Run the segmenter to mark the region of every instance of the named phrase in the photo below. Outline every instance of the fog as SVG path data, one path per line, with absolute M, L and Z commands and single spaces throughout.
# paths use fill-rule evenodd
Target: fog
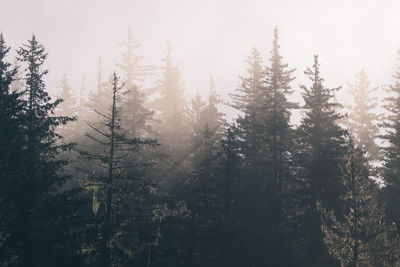
M 166 40 L 169 40 L 174 48 L 173 60 L 182 72 L 187 94 L 192 95 L 196 92 L 204 93 L 208 91 L 209 74 L 214 76 L 218 92 L 229 102 L 228 94 L 240 85 L 239 75 L 243 74 L 246 67 L 243 60 L 250 52 L 253 44 L 261 51 L 264 59 L 268 58 L 272 43 L 273 27 L 278 26 L 280 33 L 281 53 L 289 66 L 296 68 L 294 88 L 305 81 L 303 70 L 312 64 L 312 56 L 319 53 L 322 71 L 328 86 L 336 87 L 354 79 L 354 75 L 363 67 L 371 81 L 372 85 L 384 85 L 390 81 L 395 64 L 395 55 L 400 43 L 400 25 L 398 17 L 399 1 L 312 1 L 308 0 L 302 1 L 181 1 L 177 0 L 165 1 L 130 1 L 126 0 L 108 1 L 81 1 L 21 0 L 15 1 L 3 0 L 3 9 L 0 19 L 1 30 L 4 34 L 9 45 L 14 48 L 18 47 L 35 33 L 40 41 L 45 44 L 49 54 L 47 65 L 51 71 L 48 77 L 48 87 L 50 91 L 55 90 L 56 81 L 66 72 L 75 91 L 80 87 L 81 76 L 85 75 L 89 91 L 95 89 L 98 57 L 101 55 L 106 72 L 111 72 L 120 58 L 122 49 L 118 44 L 127 37 L 128 26 L 132 28 L 133 35 L 142 46 L 138 51 L 144 56 L 144 63 L 158 66 L 166 48 Z M 341 102 L 346 101 L 346 85 L 337 97 Z M 300 101 L 299 92 L 294 97 Z M 235 111 L 227 109 L 227 113 Z
M 173 267 L 356 266 L 400 266 L 400 87 L 400 23 L 399 19 L 400 1 L 366 1 L 276 0 L 266 1 L 202 0 L 97 1 L 93 0 L 0 0 L 0 266 L 93 266 L 116 267 L 134 266 Z M 16 71 L 13 61 L 23 67 Z

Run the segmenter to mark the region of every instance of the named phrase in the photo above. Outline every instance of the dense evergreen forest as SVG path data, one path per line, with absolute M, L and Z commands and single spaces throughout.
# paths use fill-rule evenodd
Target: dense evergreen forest
M 318 55 L 310 56 L 309 67 L 303 71 L 309 82 L 298 87 L 290 59 L 281 54 L 278 29 L 271 34 L 272 49 L 269 53 L 252 48 L 245 59 L 246 65 L 237 88 L 232 88 L 230 101 L 223 101 L 218 94 L 214 79 L 210 77 L 207 99 L 199 95 L 187 100 L 182 76 L 173 59 L 173 48 L 168 44 L 160 69 L 142 64 L 142 56 L 137 53 L 138 43 L 130 30 L 123 45 L 124 51 L 113 73 L 105 73 L 99 59 L 97 88 L 86 88 L 83 80 L 79 95 L 70 87 L 67 73 L 61 77 L 58 85 L 61 95 L 52 97 L 45 81 L 48 71 L 45 66 L 48 54 L 45 47 L 35 35 L 17 49 L 16 62 L 11 56 L 6 37 L 0 34 L 0 266 L 105 266 L 187 267 L 336 266 L 400 266 L 400 64 L 387 88 L 387 97 L 384 103 L 377 103 L 373 95 L 379 88 L 372 87 L 366 72 L 360 71 L 349 85 L 355 105 L 346 107 L 338 103 L 335 94 L 339 88 L 327 88 Z M 227 121 L 220 108 L 227 103 L 240 114 L 232 121 Z M 151 88 L 145 82 L 150 72 L 159 76 Z M 301 90 L 303 99 L 296 104 L 292 99 L 293 90 Z M 298 125 L 291 122 L 292 113 L 299 111 L 302 115 Z M 386 109 L 382 116 L 376 113 L 377 104 Z M 340 87 L 346 81 L 336 81 Z

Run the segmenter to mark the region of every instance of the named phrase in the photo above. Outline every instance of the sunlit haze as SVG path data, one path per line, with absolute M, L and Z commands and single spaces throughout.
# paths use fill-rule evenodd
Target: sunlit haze
M 298 92 L 298 84 L 305 81 L 303 70 L 312 64 L 312 56 L 319 53 L 322 66 L 322 72 L 328 86 L 336 87 L 354 80 L 354 76 L 362 67 L 369 77 L 373 86 L 383 85 L 390 80 L 394 69 L 396 51 L 400 45 L 399 1 L 313 1 L 309 0 L 303 1 L 182 1 L 154 1 L 121 0 L 113 1 L 81 1 L 21 0 L 15 1 L 3 0 L 3 6 L 7 6 L 7 11 L 3 10 L 0 19 L 0 29 L 4 34 L 9 45 L 16 48 L 35 33 L 39 41 L 45 44 L 49 52 L 47 65 L 50 69 L 48 88 L 52 91 L 63 72 L 67 73 L 74 90 L 79 90 L 82 73 L 86 78 L 89 90 L 95 90 L 98 56 L 102 57 L 105 69 L 108 73 L 115 69 L 115 63 L 119 60 L 122 49 L 118 44 L 126 38 L 129 25 L 132 29 L 133 35 L 142 46 L 138 51 L 144 56 L 144 63 L 159 66 L 168 39 L 174 48 L 173 60 L 182 72 L 188 96 L 198 92 L 204 95 L 208 89 L 209 75 L 214 76 L 218 92 L 229 102 L 228 94 L 240 85 L 239 75 L 244 75 L 246 66 L 244 60 L 254 44 L 261 52 L 264 59 L 268 58 L 272 44 L 273 28 L 278 25 L 280 36 L 281 51 L 285 61 L 296 70 L 296 79 L 292 84 Z M 338 98 L 342 101 L 345 97 L 345 86 Z

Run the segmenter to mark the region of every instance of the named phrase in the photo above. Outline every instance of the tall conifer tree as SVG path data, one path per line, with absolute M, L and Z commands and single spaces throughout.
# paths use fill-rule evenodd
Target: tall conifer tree
M 152 66 L 143 65 L 141 62 L 144 57 L 137 54 L 136 50 L 141 47 L 141 44 L 136 41 L 133 35 L 130 27 L 129 26 L 128 31 L 127 39 L 120 44 L 125 48 L 122 54 L 121 62 L 116 65 L 121 69 L 123 73 L 123 80 L 125 83 L 125 87 L 130 90 L 134 86 L 141 88 L 143 85 L 144 80 L 146 75 L 148 75 L 150 71 L 154 70 L 154 67 Z
M 385 133 L 382 137 L 388 142 L 388 146 L 384 148 L 384 161 L 383 176 L 386 187 L 383 188 L 383 198 L 386 204 L 386 212 L 390 219 L 395 221 L 398 226 L 400 223 L 400 211 L 398 208 L 400 204 L 400 64 L 393 75 L 394 81 L 389 87 L 390 96 L 385 99 L 385 108 L 388 112 L 388 113 L 382 125 L 385 129 Z M 400 61 L 400 49 L 397 53 Z
M 320 74 L 320 65 L 318 60 L 318 56 L 314 55 L 314 65 L 303 72 L 310 78 L 311 86 L 300 86 L 303 90 L 304 108 L 305 112 L 301 124 L 298 129 L 300 150 L 300 164 L 303 170 L 305 183 L 303 183 L 305 187 L 308 187 L 308 193 L 310 197 L 303 205 L 309 207 L 307 214 L 308 222 L 305 226 L 309 229 L 303 234 L 309 238 L 308 250 L 316 251 L 308 258 L 310 266 L 329 266 L 334 264 L 327 254 L 322 241 L 322 235 L 320 230 L 321 222 L 318 214 L 317 205 L 317 201 L 321 201 L 323 205 L 337 212 L 341 212 L 341 204 L 337 200 L 337 196 L 343 192 L 343 187 L 340 183 L 340 170 L 338 166 L 341 162 L 345 151 L 344 140 L 346 133 L 336 122 L 343 117 L 338 113 L 338 108 L 342 106 L 334 101 L 334 89 L 327 88 L 323 83 L 323 79 Z
M 77 109 L 77 101 L 76 97 L 72 91 L 67 74 L 65 72 L 59 81 L 57 86 L 61 91 L 60 95 L 59 93 L 59 98 L 63 100 L 58 107 L 58 108 L 60 112 L 59 113 L 64 115 L 65 116 L 72 116 L 76 113 Z
M 57 228 L 62 215 L 66 215 L 68 210 L 66 201 L 67 191 L 58 194 L 58 190 L 64 183 L 67 178 L 58 173 L 67 162 L 56 158 L 59 152 L 72 146 L 68 143 L 60 145 L 61 136 L 56 133 L 56 128 L 74 119 L 67 116 L 51 116 L 61 100 L 52 101 L 45 89 L 44 77 L 49 72 L 43 69 L 43 65 L 47 57 L 44 46 L 39 43 L 34 36 L 17 51 L 20 61 L 25 64 L 26 82 L 23 99 L 23 118 L 20 122 L 23 133 L 23 152 L 16 167 L 19 173 L 15 180 L 15 185 L 14 189 L 16 193 L 13 197 L 15 222 L 10 230 L 13 234 L 13 240 L 17 253 L 14 264 L 21 266 L 46 266 L 68 264 L 66 257 L 70 243 L 66 242 L 65 236 L 57 234 Z M 64 209 L 63 214 L 53 212 L 57 209 Z M 69 254 L 69 263 L 74 262 Z M 64 250 L 57 250 L 60 246 L 64 246 Z M 56 242 L 64 242 L 63 245 Z
M 156 111 L 156 117 L 160 122 L 155 124 L 154 128 L 158 131 L 160 143 L 162 144 L 161 148 L 169 155 L 172 156 L 172 161 L 178 161 L 184 164 L 184 160 L 187 155 L 190 135 L 189 119 L 187 112 L 187 102 L 184 95 L 184 85 L 181 79 L 181 72 L 173 65 L 172 58 L 173 47 L 168 43 L 165 58 L 162 59 L 165 64 L 162 68 L 163 72 L 162 77 L 158 82 L 157 90 L 158 88 L 159 97 L 154 101 L 153 106 Z
M 18 246 L 15 239 L 16 231 L 14 225 L 19 218 L 16 214 L 15 206 L 17 202 L 14 197 L 19 194 L 18 189 L 18 182 L 22 173 L 19 167 L 20 163 L 19 161 L 23 154 L 24 141 L 22 129 L 23 111 L 23 104 L 20 98 L 21 94 L 11 89 L 17 70 L 15 67 L 11 69 L 11 64 L 5 60 L 10 50 L 6 45 L 2 32 L 0 34 L 0 171 L 0 252 L 0 257 L 5 264 L 16 264 L 12 261 L 18 254 Z
M 345 204 L 346 208 L 343 220 L 338 220 L 333 211 L 328 211 L 319 203 L 319 208 L 321 212 L 322 224 L 321 226 L 324 234 L 324 241 L 328 248 L 329 253 L 335 258 L 340 260 L 341 266 L 392 266 L 398 252 L 396 241 L 396 227 L 393 223 L 390 227 L 385 223 L 383 210 L 377 199 L 378 187 L 375 183 L 369 176 L 369 166 L 364 154 L 360 148 L 355 148 L 352 140 L 349 144 L 349 149 L 345 156 L 345 161 L 341 167 L 342 179 L 341 181 L 344 185 L 345 190 L 341 197 Z
M 378 87 L 370 88 L 370 83 L 368 77 L 362 69 L 359 74 L 356 75 L 357 80 L 353 83 L 348 85 L 351 87 L 349 92 L 352 96 L 354 101 L 354 105 L 349 107 L 348 119 L 345 124 L 349 127 L 349 131 L 355 136 L 355 143 L 361 148 L 368 153 L 368 159 L 378 159 L 379 148 L 375 140 L 378 135 L 379 130 L 377 124 L 379 117 L 374 109 L 377 105 L 377 104 L 371 94 L 377 91 Z
M 99 260 L 95 264 L 101 266 L 111 266 L 132 264 L 138 260 L 148 244 L 154 241 L 152 234 L 156 233 L 148 229 L 152 227 L 153 210 L 150 202 L 146 204 L 146 199 L 153 187 L 151 180 L 140 172 L 140 168 L 150 165 L 146 162 L 130 162 L 126 164 L 127 158 L 137 153 L 141 153 L 143 146 L 156 146 L 157 142 L 153 139 L 143 139 L 139 136 L 127 138 L 121 126 L 122 119 L 120 114 L 121 98 L 123 94 L 123 87 L 119 84 L 119 79 L 114 72 L 112 84 L 112 103 L 109 114 L 98 113 L 103 119 L 104 127 L 98 128 L 88 123 L 94 134 L 86 135 L 102 148 L 99 152 L 81 151 L 82 155 L 91 160 L 98 161 L 97 166 L 104 171 L 87 176 L 84 182 L 85 187 L 93 192 L 93 211 L 95 215 L 99 241 L 96 245 Z M 136 172 L 128 171 L 135 168 Z

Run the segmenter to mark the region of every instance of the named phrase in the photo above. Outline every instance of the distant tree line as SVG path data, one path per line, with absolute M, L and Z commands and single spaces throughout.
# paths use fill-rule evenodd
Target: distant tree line
M 79 94 L 74 93 L 65 73 L 58 84 L 60 95 L 55 98 L 50 97 L 44 81 L 48 71 L 44 66 L 47 58 L 45 47 L 34 36 L 17 50 L 17 60 L 12 64 L 8 60 L 10 49 L 0 33 L 0 266 L 163 266 L 217 267 L 306 266 L 400 266 L 399 232 L 400 216 L 400 64 L 393 77 L 385 101 L 385 116 L 378 115 L 373 94 L 378 88 L 372 88 L 364 70 L 356 76 L 356 81 L 348 85 L 355 104 L 344 109 L 336 100 L 335 93 L 339 88 L 330 88 L 325 85 L 317 54 L 304 73 L 309 80 L 307 84 L 300 86 L 304 104 L 292 102 L 294 70 L 287 65 L 280 52 L 278 31 L 275 27 L 269 60 L 265 63 L 260 52 L 254 47 L 245 61 L 248 67 L 241 79 L 241 84 L 231 92 L 231 105 L 240 115 L 232 122 L 228 123 L 219 109 L 222 103 L 211 76 L 206 100 L 199 95 L 187 99 L 180 71 L 173 63 L 173 48 L 168 44 L 156 85 L 149 88 L 145 78 L 158 72 L 156 67 L 142 64 L 143 57 L 137 54 L 138 45 L 130 29 L 123 45 L 124 53 L 113 74 L 106 76 L 99 59 L 97 88 L 88 92 L 83 78 Z M 301 122 L 296 126 L 291 123 L 293 110 L 301 110 Z

